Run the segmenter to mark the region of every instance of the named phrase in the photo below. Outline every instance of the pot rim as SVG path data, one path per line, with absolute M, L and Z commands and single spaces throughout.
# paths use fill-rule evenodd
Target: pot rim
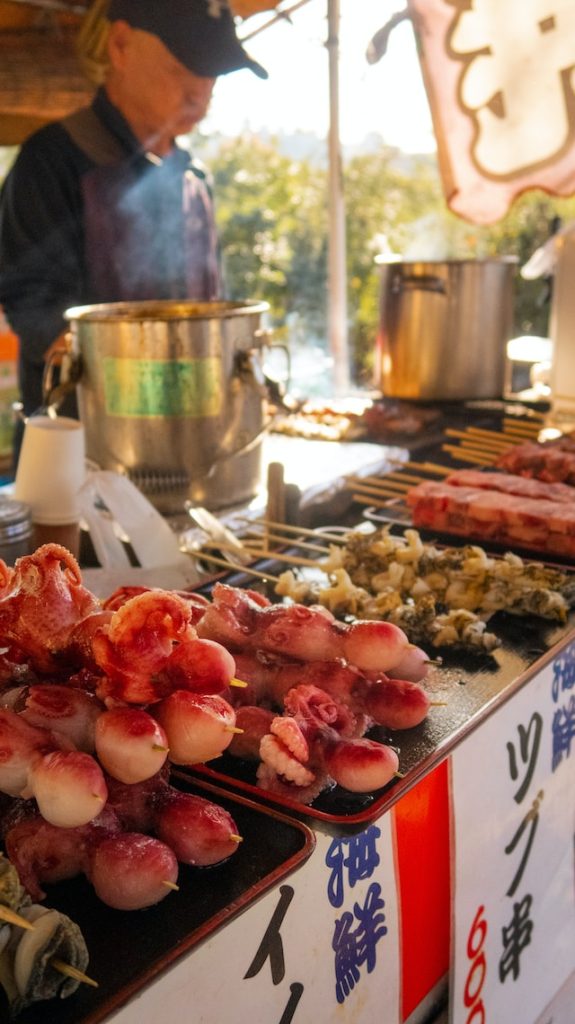
M 117 322 L 165 321 L 189 320 L 224 319 L 240 316 L 266 313 L 271 308 L 267 302 L 251 300 L 238 302 L 230 301 L 145 300 L 134 302 L 118 302 L 76 306 L 66 309 L 63 315 L 66 320 L 94 323 Z
M 519 257 L 515 255 L 508 255 L 479 258 L 467 257 L 469 258 L 448 258 L 444 259 L 438 258 L 428 258 L 424 257 L 409 259 L 404 259 L 400 256 L 383 254 L 375 257 L 375 263 L 380 266 L 395 265 L 401 265 L 412 266 L 425 264 L 434 266 L 469 265 L 485 265 L 490 264 L 507 265 L 515 265 L 519 263 Z

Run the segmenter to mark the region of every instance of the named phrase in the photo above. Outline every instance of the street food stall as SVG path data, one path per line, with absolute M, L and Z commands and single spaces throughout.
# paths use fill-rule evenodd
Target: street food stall
M 451 261 L 382 265 L 378 379 L 370 395 L 296 404 L 264 372 L 263 352 L 269 340 L 260 303 L 117 303 L 68 310 L 73 349 L 41 417 L 27 430 L 15 482 L 0 500 L 8 512 L 24 502 L 47 543 L 0 563 L 0 804 L 3 851 L 0 861 L 0 1017 L 24 1024 L 132 1024 L 155 1020 L 293 1022 L 310 1020 L 394 1024 L 484 1024 L 491 1021 L 572 1024 L 575 989 L 574 759 L 575 683 L 575 439 L 554 420 L 553 393 L 534 403 L 505 392 L 512 260 L 489 266 Z M 78 391 L 80 421 L 58 416 L 58 404 L 67 386 Z M 58 489 L 46 486 L 45 473 L 63 473 Z M 419 361 L 413 347 L 428 329 Z

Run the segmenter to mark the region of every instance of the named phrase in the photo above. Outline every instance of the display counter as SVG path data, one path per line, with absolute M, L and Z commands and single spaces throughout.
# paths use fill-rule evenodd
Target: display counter
M 246 768 L 232 768 L 227 754 L 202 768 L 178 770 L 178 785 L 214 794 L 237 816 L 244 840 L 239 855 L 216 867 L 185 870 L 179 889 L 155 907 L 129 914 L 95 905 L 83 883 L 64 883 L 50 890 L 51 904 L 75 913 L 91 948 L 90 975 L 100 982 L 98 991 L 84 986 L 58 1009 L 58 1020 L 84 1024 L 145 1024 L 153 1020 L 231 1023 L 246 1019 L 258 1024 L 323 1021 L 359 1024 L 548 1024 L 572 1024 L 575 948 L 574 806 L 575 616 L 570 612 L 565 623 L 502 615 L 496 626 L 502 645 L 483 659 L 451 656 L 430 671 L 426 684 L 435 701 L 426 720 L 415 728 L 385 735 L 399 753 L 400 772 L 382 791 L 342 798 L 341 791 L 328 793 L 306 805 L 264 791 Z M 271 437 L 265 459 L 283 464 L 286 482 L 299 488 L 302 512 L 310 526 L 353 525 L 363 514 L 344 482 L 348 474 L 379 473 L 411 458 L 444 460 L 444 437 L 419 439 L 418 446 L 325 444 Z M 255 585 L 249 574 L 214 572 L 197 562 L 197 589 L 208 594 L 216 577 L 240 588 Z M 54 1005 L 39 1003 L 20 1014 L 21 1024 L 47 1024 Z M 265 492 L 248 507 L 221 515 L 227 523 L 265 512 Z M 273 576 L 272 560 L 258 567 Z M 149 585 L 163 586 L 157 573 Z

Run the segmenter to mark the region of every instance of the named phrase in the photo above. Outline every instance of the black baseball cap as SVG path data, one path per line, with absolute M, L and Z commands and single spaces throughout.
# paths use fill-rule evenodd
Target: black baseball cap
M 261 78 L 268 78 L 268 72 L 247 54 L 236 35 L 234 19 L 227 0 L 111 0 L 107 16 L 110 21 L 122 20 L 134 27 L 156 35 L 182 64 L 199 76 L 212 78 L 244 68 L 248 68 Z

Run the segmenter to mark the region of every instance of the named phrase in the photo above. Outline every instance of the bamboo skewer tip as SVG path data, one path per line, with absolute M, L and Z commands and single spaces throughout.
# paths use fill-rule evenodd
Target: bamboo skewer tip
M 50 964 L 53 969 L 66 976 L 85 984 L 95 988 L 99 988 L 99 983 L 87 975 L 82 971 L 56 958 L 50 961 Z

